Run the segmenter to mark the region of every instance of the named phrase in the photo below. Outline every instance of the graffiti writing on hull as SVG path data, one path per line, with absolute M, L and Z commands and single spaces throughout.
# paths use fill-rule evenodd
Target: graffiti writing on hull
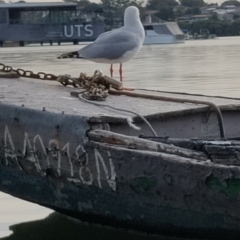
M 9 130 L 8 126 L 6 126 L 4 132 L 4 155 L 5 165 L 14 165 L 22 171 L 35 172 L 40 174 L 45 173 L 50 169 L 55 170 L 55 174 L 60 177 L 65 178 L 69 181 L 82 184 L 91 185 L 96 185 L 101 188 L 107 184 L 111 189 L 116 190 L 116 175 L 112 158 L 110 152 L 106 150 L 106 153 L 101 153 L 95 148 L 94 152 L 88 153 L 82 144 L 77 145 L 73 148 L 69 142 L 61 146 L 58 139 L 52 139 L 43 141 L 43 138 L 38 134 L 30 138 L 28 133 L 26 131 L 22 138 L 22 146 L 20 141 L 14 144 L 14 135 L 12 136 Z

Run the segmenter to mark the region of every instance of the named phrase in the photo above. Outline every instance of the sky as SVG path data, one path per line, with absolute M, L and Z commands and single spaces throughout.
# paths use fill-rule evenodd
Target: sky
M 24 0 L 27 2 L 62 2 L 64 1 L 58 0 Z M 204 0 L 205 3 L 218 3 L 219 5 L 225 1 L 227 0 Z M 91 0 L 89 1 L 98 3 L 101 1 L 99 0 Z M 16 2 L 19 0 L 12 0 L 12 2 Z M 7 2 L 10 0 L 5 0 L 5 2 Z

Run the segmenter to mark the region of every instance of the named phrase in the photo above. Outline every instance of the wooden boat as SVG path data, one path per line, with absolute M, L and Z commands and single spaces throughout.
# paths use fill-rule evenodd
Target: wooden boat
M 204 237 L 218 236 L 218 239 L 226 239 L 226 235 L 232 239 L 239 235 L 240 223 L 240 145 L 238 139 L 240 135 L 240 100 L 223 98 L 140 90 L 129 92 L 113 91 L 103 104 L 128 111 L 124 112 L 103 107 L 82 101 L 70 95 L 73 89 L 64 87 L 53 81 L 43 81 L 23 78 L 17 79 L 8 79 L 4 77 L 1 81 L 0 126 L 1 145 L 0 160 L 0 190 L 19 198 L 36 203 L 73 217 L 93 222 L 124 227 L 157 233 Z M 132 118 L 137 126 L 142 127 L 139 132 L 128 119 Z

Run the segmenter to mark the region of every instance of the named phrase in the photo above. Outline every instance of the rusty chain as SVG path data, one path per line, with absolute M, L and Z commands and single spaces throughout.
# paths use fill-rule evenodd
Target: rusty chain
M 105 100 L 108 95 L 108 91 L 110 88 L 110 84 L 105 80 L 105 76 L 102 75 L 101 71 L 97 70 L 95 71 L 93 76 L 90 77 L 83 73 L 80 73 L 80 75 L 78 78 L 74 78 L 69 75 L 62 75 L 56 76 L 56 75 L 43 72 L 34 73 L 31 71 L 18 68 L 19 69 L 14 69 L 10 66 L 5 65 L 2 63 L 0 63 L 0 72 L 13 72 L 17 74 L 18 76 L 22 77 L 38 79 L 43 80 L 57 81 L 63 85 L 63 86 L 67 86 L 71 85 L 75 88 L 81 88 L 85 90 L 81 92 L 83 95 L 83 97 L 89 100 Z
M 57 81 L 64 85 L 64 86 L 71 85 L 76 88 L 77 87 L 79 87 L 85 89 L 85 91 L 81 92 L 84 98 L 88 99 L 89 100 L 105 100 L 105 99 L 108 95 L 108 91 L 110 88 L 110 83 L 106 82 L 105 78 L 99 70 L 94 71 L 94 75 L 90 77 L 83 73 L 80 73 L 80 76 L 77 78 L 72 78 L 71 76 L 67 75 L 62 75 L 58 76 Z
M 37 74 L 32 72 L 33 71 L 28 70 L 24 70 L 19 68 L 18 69 L 14 69 L 10 66 L 7 66 L 1 63 L 0 64 L 0 72 L 14 72 L 19 76 L 21 77 L 32 78 L 44 80 L 51 80 L 55 81 L 56 80 L 58 76 L 57 76 L 53 74 L 49 74 L 42 72 L 38 72 Z

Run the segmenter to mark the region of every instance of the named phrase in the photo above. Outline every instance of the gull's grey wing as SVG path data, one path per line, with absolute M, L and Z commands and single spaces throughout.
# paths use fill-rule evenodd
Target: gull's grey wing
M 120 31 L 116 30 L 103 35 L 99 38 L 93 43 L 85 47 L 79 51 L 79 56 L 88 59 L 107 59 L 111 60 L 118 59 L 125 53 L 129 51 L 131 51 L 138 47 L 141 43 L 141 39 L 135 34 L 131 32 L 127 31 L 121 30 Z

